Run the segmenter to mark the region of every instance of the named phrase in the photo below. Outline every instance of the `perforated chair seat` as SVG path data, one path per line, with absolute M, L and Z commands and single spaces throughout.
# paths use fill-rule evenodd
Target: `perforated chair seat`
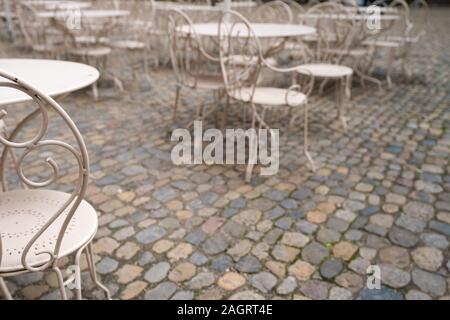
M 25 247 L 33 237 L 69 198 L 71 194 L 50 190 L 17 190 L 0 193 L 0 232 L 3 248 L 0 273 L 19 271 L 24 269 L 21 259 Z M 83 200 L 78 207 L 67 228 L 63 239 L 59 257 L 63 257 L 73 253 L 93 238 L 97 230 L 98 220 L 96 211 L 89 203 Z M 36 255 L 36 253 L 53 250 L 64 220 L 70 210 L 66 209 L 47 229 L 35 243 L 27 255 L 27 262 L 30 266 L 35 267 L 42 265 L 48 261 L 49 255 L 45 254 Z
M 253 103 L 262 105 L 281 106 L 289 105 L 296 106 L 301 104 L 306 103 L 307 99 L 306 95 L 298 91 L 292 90 L 288 93 L 287 89 L 274 88 L 266 87 L 256 87 L 252 100 Z M 231 94 L 232 97 L 238 100 L 246 102 L 250 102 L 251 97 L 252 93 L 252 88 L 241 88 L 233 91 Z
M 318 64 L 307 64 L 299 66 L 298 72 L 301 74 L 310 75 L 315 77 L 326 78 L 341 78 L 347 76 L 353 75 L 353 70 L 349 67 L 341 65 L 328 64 L 324 63 L 320 63 Z

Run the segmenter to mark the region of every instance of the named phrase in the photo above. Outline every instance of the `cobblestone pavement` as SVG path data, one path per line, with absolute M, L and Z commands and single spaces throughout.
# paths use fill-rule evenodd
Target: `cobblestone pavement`
M 448 9 L 432 12 L 433 28 L 426 41 L 413 52 L 413 79 L 408 81 L 396 73 L 394 89 L 378 91 L 371 87 L 364 89 L 355 82 L 352 104 L 348 111 L 349 132 L 342 132 L 330 94 L 314 101 L 311 116 L 311 151 L 319 165 L 316 175 L 309 171 L 302 150 L 302 127 L 291 132 L 281 129 L 281 164 L 279 174 L 269 177 L 254 176 L 250 185 L 243 180 L 243 167 L 231 165 L 212 165 L 174 166 L 170 160 L 171 143 L 166 129 L 170 122 L 174 83 L 170 71 L 152 71 L 152 83 L 127 83 L 128 91 L 121 96 L 112 88 L 100 88 L 100 102 L 94 102 L 89 91 L 74 94 L 62 103 L 82 131 L 90 153 L 92 176 L 87 198 L 99 211 L 100 226 L 94 243 L 99 274 L 116 299 L 421 299 L 450 298 L 450 169 L 449 160 L 450 148 L 449 31 Z M 34 273 L 7 279 L 8 283 L 16 298 L 41 299 L 59 298 L 53 273 Z M 185 93 L 178 123 L 183 126 L 192 116 L 195 103 L 201 97 Z M 368 290 L 366 269 L 374 263 L 381 268 L 382 290 Z M 93 287 L 87 273 L 82 272 L 86 298 L 103 298 L 102 293 Z M 62 126 L 57 125 L 50 131 L 62 133 Z M 214 126 L 214 116 L 207 120 L 209 126 Z M 236 119 L 230 126 L 240 126 Z

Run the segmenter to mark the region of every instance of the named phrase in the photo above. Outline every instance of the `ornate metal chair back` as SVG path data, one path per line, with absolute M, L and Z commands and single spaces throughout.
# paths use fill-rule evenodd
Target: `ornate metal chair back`
M 60 169 L 68 170 L 71 165 L 75 165 L 76 174 L 70 181 L 69 187 L 73 189 L 68 199 L 57 205 L 57 210 L 52 214 L 50 219 L 37 228 L 38 228 L 23 250 L 21 258 L 24 269 L 31 271 L 43 270 L 57 262 L 61 245 L 74 214 L 84 197 L 87 189 L 89 174 L 89 162 L 88 153 L 83 139 L 76 125 L 63 108 L 50 97 L 29 84 L 0 69 L 0 88 L 6 88 L 20 91 L 29 96 L 36 108 L 20 121 L 4 109 L 0 109 L 0 117 L 1 121 L 15 120 L 16 125 L 11 131 L 4 128 L 0 133 L 0 169 L 1 193 L 19 188 L 30 189 L 50 189 L 58 183 L 67 183 Z M 45 248 L 39 244 L 40 237 L 50 228 L 57 219 L 61 222 L 57 237 L 52 244 L 47 243 Z M 67 130 L 64 136 L 69 135 L 70 143 L 57 137 L 53 139 L 52 123 L 56 123 L 60 120 Z M 27 258 L 38 255 L 48 255 L 43 264 L 38 266 L 29 265 Z M 71 159 L 62 159 L 61 154 L 70 155 Z M 0 237 L 0 265 L 2 256 L 1 245 L 1 234 Z
M 343 6 L 337 3 L 331 2 L 327 2 L 318 4 L 312 7 L 307 11 L 308 23 L 316 28 L 316 41 L 312 44 L 313 48 L 309 51 L 310 57 L 307 57 L 312 61 L 326 63 L 339 63 L 341 60 L 354 45 L 359 31 L 357 21 L 351 16 L 355 13 L 350 12 Z
M 177 9 L 173 9 L 169 11 L 168 20 L 168 30 L 170 54 L 172 67 L 178 84 L 184 86 L 194 88 L 196 87 L 198 77 L 203 75 L 213 73 L 214 64 L 217 70 L 219 60 L 218 56 L 208 53 L 204 48 L 201 41 L 194 28 L 192 20 L 183 12 Z
M 228 94 L 233 95 L 234 92 L 238 92 L 242 88 L 252 88 L 251 92 L 250 102 L 253 97 L 263 60 L 262 54 L 261 45 L 257 37 L 248 20 L 236 11 L 228 11 L 224 12 L 219 22 L 220 62 L 225 85 Z

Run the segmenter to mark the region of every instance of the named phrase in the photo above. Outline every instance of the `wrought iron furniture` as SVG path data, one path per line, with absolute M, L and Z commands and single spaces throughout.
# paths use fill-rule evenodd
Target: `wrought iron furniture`
M 116 76 L 111 68 L 107 67 L 108 59 L 112 52 L 112 48 L 107 45 L 108 40 L 107 35 L 117 24 L 116 19 L 127 16 L 129 12 L 124 10 L 91 10 L 81 11 L 80 20 L 74 22 L 79 25 L 73 26 L 69 24 L 67 18 L 70 12 L 57 10 L 55 11 L 48 11 L 38 12 L 37 16 L 47 20 L 52 30 L 57 30 L 63 37 L 66 56 L 73 60 L 85 63 L 94 66 L 100 70 L 103 77 L 108 77 L 112 79 L 119 90 L 123 91 L 123 86 L 118 76 Z M 93 94 L 95 99 L 98 99 L 97 83 L 93 84 Z
M 315 36 L 310 43 L 310 48 L 305 49 L 303 57 L 303 63 L 298 71 L 299 74 L 305 75 L 305 69 L 317 79 L 323 79 L 323 84 L 330 80 L 336 82 L 336 96 L 338 111 L 338 116 L 346 130 L 347 124 L 345 116 L 345 99 L 350 99 L 351 85 L 353 73 L 352 68 L 342 64 L 342 58 L 352 49 L 353 41 L 356 30 L 353 19 L 342 19 L 336 20 L 327 18 L 326 15 L 335 14 L 344 15 L 348 13 L 343 6 L 335 3 L 321 3 L 312 7 L 308 10 L 308 14 L 314 15 L 313 19 L 310 23 L 314 25 L 317 31 Z
M 206 52 L 197 34 L 193 24 L 189 17 L 179 9 L 172 9 L 169 14 L 168 28 L 170 48 L 170 54 L 172 66 L 176 81 L 176 88 L 172 122 L 176 121 L 176 115 L 179 103 L 182 88 L 193 90 L 206 90 L 214 93 L 216 108 L 224 88 L 224 84 L 218 66 L 219 58 L 212 55 Z M 204 103 L 198 105 L 196 114 L 196 118 L 204 118 Z
M 47 57 L 56 58 L 60 57 L 66 53 L 66 44 L 64 38 L 64 33 L 54 29 L 49 24 L 47 19 L 43 19 L 38 16 L 38 13 L 33 6 L 25 3 L 19 3 L 17 6 L 17 12 L 20 28 L 27 44 L 31 49 L 41 57 Z
M 87 150 L 82 137 L 75 124 L 61 106 L 44 93 L 10 73 L 0 70 L 0 86 L 21 91 L 28 95 L 38 107 L 23 119 L 10 131 L 4 127 L 0 135 L 1 152 L 0 165 L 1 192 L 0 197 L 0 287 L 5 298 L 12 299 L 3 278 L 24 273 L 51 270 L 56 273 L 62 299 L 67 299 L 66 286 L 68 282 L 75 281 L 76 295 L 78 299 L 82 298 L 80 275 L 77 271 L 66 282 L 59 263 L 63 257 L 74 255 L 75 270 L 80 270 L 81 255 L 85 252 L 89 270 L 94 283 L 110 298 L 109 290 L 97 279 L 91 241 L 95 235 L 98 223 L 96 210 L 84 198 L 88 184 L 89 172 L 89 162 Z M 68 164 L 75 164 L 76 178 L 72 180 L 72 191 L 68 193 L 51 189 L 55 184 L 61 181 L 62 175 L 57 160 L 61 166 L 60 151 L 73 158 L 64 162 L 64 171 L 68 170 Z M 47 177 L 40 174 L 32 179 L 27 168 L 44 158 L 39 157 L 40 151 L 49 149 L 59 153 L 56 157 L 48 156 L 44 162 L 49 170 Z M 50 124 L 56 122 L 55 116 L 64 124 L 71 136 L 69 143 L 51 135 Z M 42 119 L 35 130 L 30 132 L 30 128 L 38 118 Z M 0 117 L 4 119 L 10 118 L 4 108 L 0 113 Z
M 373 52 L 371 64 L 374 62 L 375 55 L 380 49 L 384 49 L 387 52 L 385 58 L 384 65 L 386 69 L 386 81 L 389 88 L 392 88 L 392 76 L 393 64 L 396 60 L 400 61 L 403 71 L 406 75 L 410 74 L 406 64 L 406 56 L 408 55 L 411 44 L 417 41 L 418 38 L 411 36 L 411 30 L 414 28 L 410 18 L 410 10 L 406 1 L 402 0 L 393 0 L 389 5 L 389 7 L 396 11 L 399 18 L 390 22 L 388 25 L 384 26 L 376 36 L 375 38 L 364 41 L 365 45 L 372 48 L 372 53 Z M 387 3 L 383 0 L 379 0 L 373 4 L 384 8 Z
M 0 59 L 0 68 L 14 74 L 20 78 L 26 79 L 33 85 L 37 85 L 48 95 L 52 97 L 61 97 L 75 91 L 89 86 L 96 82 L 100 75 L 97 69 L 91 66 L 74 62 L 55 60 L 27 59 Z M 21 91 L 8 88 L 0 88 L 0 106 L 23 102 L 30 100 L 29 95 Z
M 306 70 L 309 75 L 308 81 L 303 88 L 297 83 L 287 89 L 281 88 L 258 86 L 258 79 L 262 67 L 267 67 L 277 72 L 292 72 L 299 69 L 295 67 L 283 69 L 277 68 L 267 63 L 258 38 L 250 23 L 241 15 L 234 11 L 228 11 L 223 14 L 219 23 L 220 59 L 223 77 L 227 93 L 233 100 L 243 103 L 249 107 L 252 118 L 252 128 L 267 128 L 272 135 L 273 133 L 264 115 L 271 109 L 278 113 L 288 109 L 295 114 L 291 116 L 291 125 L 297 115 L 295 111 L 302 108 L 304 112 L 304 152 L 314 171 L 315 165 L 308 151 L 308 109 L 307 98 L 313 86 L 314 77 Z M 245 179 L 250 181 L 255 162 L 254 160 L 255 152 L 250 149 Z M 246 64 L 242 61 L 236 62 L 235 56 L 248 57 Z M 249 139 L 256 139 L 255 135 Z
M 280 0 L 272 0 L 261 5 L 255 8 L 251 13 L 251 15 L 248 20 L 251 22 L 259 22 L 276 23 L 291 24 L 294 20 L 293 13 L 289 5 L 284 2 Z
M 136 74 L 143 70 L 135 67 L 142 64 L 145 77 L 149 80 L 148 63 L 148 57 L 153 48 L 153 55 L 157 56 L 157 47 L 152 48 L 152 42 L 149 36 L 154 29 L 155 6 L 153 0 L 128 0 L 119 3 L 119 9 L 127 11 L 131 13 L 119 21 L 121 22 L 110 32 L 107 38 L 106 44 L 115 50 L 116 56 L 119 60 L 123 60 L 122 67 L 128 67 L 131 71 L 133 78 L 136 78 Z

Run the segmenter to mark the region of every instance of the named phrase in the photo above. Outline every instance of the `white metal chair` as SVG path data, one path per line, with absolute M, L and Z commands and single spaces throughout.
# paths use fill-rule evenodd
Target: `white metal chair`
M 286 3 L 280 0 L 272 0 L 261 5 L 255 8 L 256 9 L 251 12 L 251 16 L 247 19 L 251 22 L 281 23 L 288 24 L 294 22 L 294 17 L 290 6 Z
M 410 16 L 410 10 L 406 1 L 402 0 L 393 0 L 389 5 L 389 7 L 395 9 L 400 18 L 389 23 L 375 39 L 368 39 L 363 43 L 367 46 L 373 48 L 372 63 L 376 53 L 378 53 L 379 49 L 383 49 L 387 51 L 387 55 L 385 61 L 383 63 L 386 69 L 386 81 L 389 88 L 392 88 L 392 77 L 391 77 L 394 61 L 400 60 L 403 71 L 406 75 L 409 75 L 409 71 L 406 64 L 406 57 L 410 48 L 410 44 L 418 40 L 411 36 L 411 31 L 413 27 Z M 385 6 L 385 0 L 379 0 L 374 3 L 374 5 Z
M 41 56 L 46 57 L 57 58 L 65 53 L 66 48 L 62 34 L 51 27 L 46 19 L 42 19 L 38 17 L 34 7 L 26 3 L 19 3 L 17 6 L 17 12 L 20 28 L 27 45 L 31 48 L 33 52 Z
M 302 88 L 297 83 L 287 89 L 271 87 L 258 87 L 258 78 L 262 68 L 266 67 L 278 72 L 292 72 L 298 69 L 297 67 L 283 69 L 275 67 L 267 63 L 262 53 L 261 45 L 250 24 L 243 16 L 234 11 L 228 11 L 223 14 L 219 24 L 220 54 L 220 61 L 227 94 L 234 100 L 249 106 L 252 117 L 252 128 L 256 129 L 257 123 L 259 129 L 264 128 L 268 129 L 272 132 L 265 116 L 268 111 L 282 112 L 284 110 L 295 112 L 291 119 L 291 125 L 297 115 L 295 111 L 300 108 L 304 110 L 304 152 L 313 170 L 315 170 L 315 165 L 308 151 L 308 96 L 313 86 L 314 77 L 309 74 L 308 82 Z M 255 162 L 249 161 L 247 167 L 245 180 L 250 181 Z M 249 57 L 247 64 L 236 63 L 235 56 Z M 254 61 L 254 57 L 258 58 L 256 64 Z
M 322 79 L 324 84 L 328 81 L 332 81 L 336 82 L 336 96 L 338 111 L 338 115 L 344 128 L 348 128 L 344 112 L 346 101 L 350 99 L 353 70 L 351 67 L 341 64 L 342 58 L 351 50 L 353 42 L 352 42 L 355 30 L 354 23 L 351 19 L 343 19 L 336 20 L 327 18 L 327 15 L 340 14 L 346 14 L 347 12 L 341 5 L 329 2 L 330 3 L 321 3 L 310 8 L 307 13 L 315 17 L 312 22 L 317 30 L 315 38 L 311 43 L 311 48 L 304 51 L 303 63 L 297 73 L 304 75 L 311 74 L 317 79 Z
M 224 88 L 224 84 L 223 79 L 220 73 L 219 63 L 219 59 L 206 52 L 199 38 L 194 29 L 193 24 L 189 17 L 181 11 L 176 9 L 172 9 L 169 14 L 168 28 L 171 62 L 176 81 L 176 88 L 172 122 L 176 121 L 176 115 L 179 103 L 182 88 L 193 90 L 199 90 L 210 91 L 214 93 L 215 103 L 216 108 Z M 197 105 L 197 111 L 196 118 L 204 118 L 204 103 Z M 192 121 L 189 126 L 194 123 Z
M 9 0 L 0 0 L 0 19 L 1 31 L 6 33 L 3 35 L 6 36 L 9 41 L 16 41 L 16 35 L 18 27 L 17 5 L 16 1 L 12 2 Z
M 8 300 L 12 298 L 3 279 L 24 273 L 51 270 L 56 273 L 62 298 L 67 300 L 63 271 L 59 266 L 61 259 L 70 255 L 75 255 L 74 265 L 79 269 L 81 255 L 85 252 L 92 281 L 110 297 L 109 291 L 97 278 L 91 242 L 97 231 L 98 223 L 96 211 L 84 198 L 88 184 L 89 172 L 89 162 L 87 150 L 82 137 L 75 124 L 61 106 L 48 96 L 15 76 L 0 70 L 0 86 L 23 91 L 38 107 L 22 120 L 8 133 L 5 128 L 0 135 L 0 143 L 3 147 L 0 156 L 0 179 L 1 183 L 0 204 L 0 289 Z M 59 157 L 46 157 L 46 163 L 50 174 L 45 178 L 40 174 L 32 179 L 26 169 L 42 158 L 36 157 L 41 150 L 50 149 L 60 152 L 67 152 L 73 159 L 65 159 L 63 165 L 76 163 L 77 178 L 73 183 L 73 192 L 67 193 L 51 189 L 62 178 L 57 161 Z M 50 132 L 50 121 L 56 120 L 50 114 L 55 114 L 64 124 L 74 142 L 70 144 L 57 138 L 52 138 Z M 76 295 L 77 299 L 82 299 L 81 284 L 78 280 Z M 38 130 L 31 133 L 29 129 L 35 119 L 38 125 Z M 0 111 L 0 118 L 5 118 L 7 113 L 4 109 Z M 75 273 L 75 279 L 79 278 L 79 273 Z M 7 170 L 13 168 L 13 173 Z
M 126 64 L 130 68 L 134 79 L 139 69 L 134 66 L 140 63 L 142 59 L 144 75 L 149 79 L 148 64 L 148 56 L 151 52 L 151 43 L 149 35 L 154 27 L 155 5 L 153 0 L 143 0 L 145 1 L 134 0 L 124 1 L 119 3 L 119 9 L 126 10 L 131 13 L 124 19 L 122 19 L 118 26 L 112 30 L 105 43 L 112 48 L 117 50 L 117 56 L 125 60 Z

